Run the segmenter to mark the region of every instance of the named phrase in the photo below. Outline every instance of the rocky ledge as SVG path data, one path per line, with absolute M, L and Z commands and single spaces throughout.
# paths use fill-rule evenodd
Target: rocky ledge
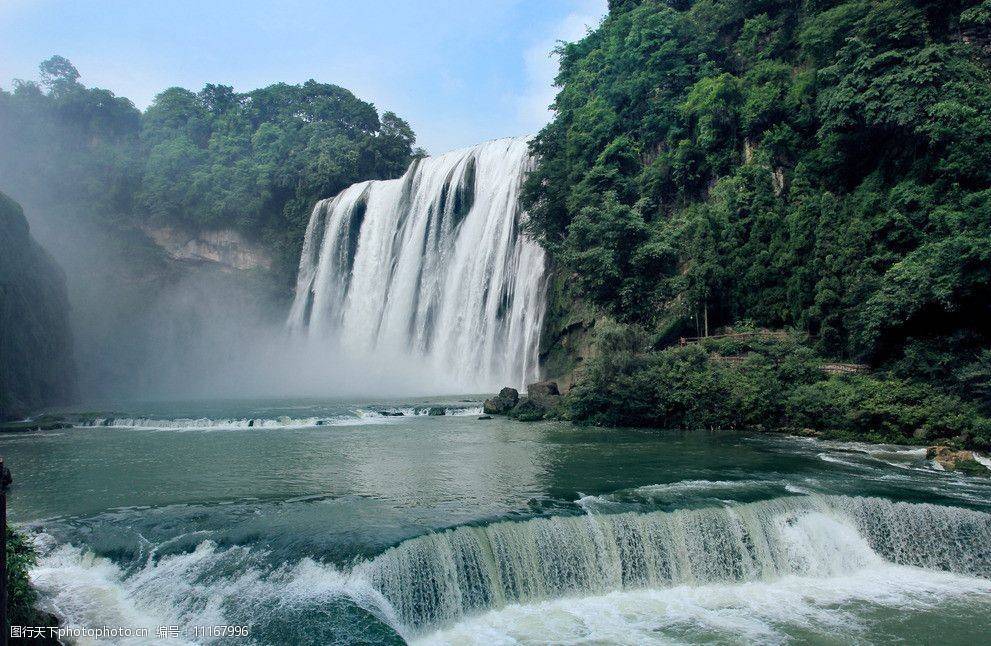
M 926 457 L 944 470 L 951 471 L 958 471 L 972 475 L 991 476 L 991 470 L 976 459 L 974 452 L 967 450 L 957 450 L 947 446 L 938 445 L 928 447 Z
M 511 418 L 528 421 L 557 418 L 562 398 L 556 382 L 552 381 L 535 382 L 527 385 L 527 397 L 520 397 L 518 390 L 509 387 L 503 388 L 497 396 L 487 400 L 483 404 L 484 413 L 488 415 L 506 415 Z

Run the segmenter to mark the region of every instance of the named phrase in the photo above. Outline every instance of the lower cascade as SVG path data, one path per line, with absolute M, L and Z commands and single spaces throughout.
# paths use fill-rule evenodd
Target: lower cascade
M 412 356 L 434 373 L 447 375 L 456 385 L 482 389 L 510 383 L 522 385 L 537 378 L 538 339 L 544 310 L 545 258 L 542 248 L 521 234 L 520 186 L 531 162 L 526 138 L 500 139 L 438 156 L 416 160 L 399 180 L 361 182 L 316 205 L 306 231 L 294 300 L 288 322 L 291 329 L 313 337 L 332 338 L 349 352 Z
M 697 509 L 547 517 L 458 527 L 406 540 L 369 559 L 344 568 L 306 558 L 293 562 L 273 562 L 265 550 L 204 540 L 187 549 L 170 549 L 170 539 L 126 566 L 81 548 L 48 540 L 32 579 L 72 625 L 87 625 L 120 622 L 141 627 L 168 624 L 253 624 L 260 632 L 272 625 L 295 625 L 304 618 L 324 618 L 349 607 L 361 609 L 407 640 L 429 639 L 448 630 L 467 630 L 507 612 L 510 620 L 560 606 L 596 608 L 595 600 L 610 595 L 658 594 L 670 590 L 677 599 L 718 594 L 739 601 L 754 595 L 754 588 L 732 593 L 741 586 L 780 587 L 829 605 L 845 598 L 886 601 L 899 609 L 904 594 L 922 594 L 931 604 L 952 594 L 991 595 L 991 514 L 956 507 L 889 501 L 881 498 L 822 495 L 816 494 Z M 107 600 L 105 607 L 90 600 Z
M 894 503 L 883 499 L 835 496 L 785 497 L 737 506 L 663 512 L 540 518 L 523 522 L 501 522 L 485 526 L 466 526 L 409 540 L 358 566 L 353 574 L 379 592 L 388 603 L 381 613 L 399 623 L 398 630 L 410 635 L 481 611 L 561 597 L 596 595 L 615 591 L 775 580 L 786 576 L 835 577 L 893 564 L 991 578 L 991 514 L 927 504 Z

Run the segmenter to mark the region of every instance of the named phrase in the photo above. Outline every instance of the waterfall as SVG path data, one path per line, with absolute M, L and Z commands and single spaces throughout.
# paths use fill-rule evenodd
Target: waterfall
M 767 609 L 778 606 L 783 596 L 797 602 L 809 596 L 810 616 L 790 606 L 782 615 L 793 622 L 836 612 L 843 621 L 850 621 L 849 603 L 884 601 L 897 610 L 932 606 L 955 594 L 991 595 L 991 514 L 956 507 L 888 501 L 880 498 L 809 495 L 781 497 L 746 504 L 656 512 L 559 516 L 458 527 L 409 539 L 372 558 L 344 567 L 307 558 L 294 562 L 275 559 L 264 549 L 203 539 L 193 551 L 174 550 L 173 539 L 151 546 L 151 554 L 127 566 L 47 536 L 32 580 L 72 626 L 129 625 L 133 626 L 251 624 L 253 635 L 300 625 L 303 632 L 332 619 L 352 604 L 372 614 L 410 641 L 460 626 L 463 634 L 480 634 L 479 642 L 518 643 L 486 632 L 484 617 L 509 613 L 494 623 L 517 623 L 514 629 L 528 635 L 537 616 L 560 621 L 562 607 L 579 616 L 605 610 L 618 631 L 635 629 L 636 617 L 625 622 L 617 608 L 633 613 L 665 613 L 665 605 L 641 606 L 639 593 L 673 592 L 661 597 L 713 612 L 764 612 L 764 625 L 783 617 Z M 343 633 L 368 642 L 368 622 L 342 620 L 331 628 L 339 641 Z M 558 636 L 530 642 L 590 643 L 578 633 L 574 640 Z M 612 595 L 611 601 L 597 605 L 595 599 Z M 749 640 L 765 643 L 786 641 L 765 638 Z M 640 642 L 662 641 L 655 635 Z
M 355 574 L 379 592 L 390 605 L 382 614 L 397 617 L 406 633 L 455 621 L 466 615 L 510 605 L 576 595 L 585 596 L 623 590 L 774 580 L 787 576 L 831 577 L 894 564 L 991 578 L 991 514 L 926 504 L 894 503 L 883 499 L 835 496 L 796 496 L 726 507 L 664 512 L 541 518 L 520 522 L 501 522 L 483 526 L 466 526 L 409 540 L 356 567 Z
M 506 384 L 522 385 L 537 378 L 538 341 L 544 309 L 545 255 L 539 246 L 521 234 L 520 186 L 531 162 L 526 138 L 494 140 L 477 146 L 415 161 L 400 179 L 358 183 L 315 206 L 306 230 L 293 305 L 289 317 L 289 328 L 311 337 L 332 338 L 350 352 L 413 357 L 425 370 L 444 375 L 465 388 L 489 389 Z

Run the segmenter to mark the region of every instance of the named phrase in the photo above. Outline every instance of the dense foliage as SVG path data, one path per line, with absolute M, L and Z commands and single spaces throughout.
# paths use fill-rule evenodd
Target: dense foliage
M 976 405 L 925 383 L 909 382 L 891 375 L 828 373 L 823 368 L 829 364 L 811 349 L 800 334 L 758 335 L 743 339 L 711 337 L 701 342 L 652 352 L 642 351 L 647 341 L 640 327 L 613 324 L 603 326 L 598 343 L 601 353 L 589 362 L 583 379 L 571 391 L 564 414 L 576 420 L 605 425 L 650 426 L 668 428 L 731 428 L 814 432 L 828 437 L 866 439 L 871 441 L 927 444 L 943 441 L 986 449 L 991 448 L 991 422 Z
M 264 240 L 281 253 L 287 272 L 294 267 L 310 210 L 316 200 L 331 196 L 355 181 L 399 176 L 411 161 L 414 133 L 404 121 L 389 111 L 380 117 L 374 107 L 337 86 L 309 81 L 301 85 L 278 84 L 241 94 L 228 86 L 208 84 L 199 93 L 175 87 L 162 91 L 143 114 L 128 100 L 103 89 L 83 87 L 78 72 L 67 59 L 56 56 L 41 64 L 41 83 L 16 82 L 12 92 L 0 91 L 0 187 L 40 208 L 118 222 L 183 225 L 196 229 L 230 227 Z
M 642 0 L 612 1 L 608 18 L 582 41 L 562 46 L 555 119 L 536 138 L 532 146 L 541 161 L 525 187 L 531 229 L 576 286 L 579 295 L 621 321 L 644 328 L 653 348 L 662 348 L 680 335 L 698 335 L 741 321 L 803 332 L 819 355 L 865 361 L 899 383 L 925 382 L 991 412 L 991 70 L 991 2 L 911 0 Z
M 6 529 L 7 597 L 7 612 L 6 617 L 8 625 L 29 626 L 48 626 L 54 624 L 51 616 L 36 610 L 37 594 L 30 584 L 27 572 L 36 564 L 36 553 L 33 545 L 27 536 L 8 527 Z

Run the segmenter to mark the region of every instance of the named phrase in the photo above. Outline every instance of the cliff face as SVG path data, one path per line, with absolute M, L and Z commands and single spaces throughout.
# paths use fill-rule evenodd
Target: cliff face
M 272 269 L 273 260 L 269 251 L 262 246 L 249 240 L 233 229 L 208 230 L 199 233 L 177 227 L 144 227 L 143 231 L 174 260 L 213 263 L 224 269 L 233 270 Z
M 41 246 L 32 238 L 20 204 L 0 192 L 0 420 L 19 418 L 37 408 L 67 400 L 74 393 L 75 371 L 72 355 L 72 339 L 69 322 L 69 307 L 63 271 Z
M 543 378 L 555 381 L 563 392 L 568 392 L 581 375 L 586 361 L 597 356 L 594 340 L 596 326 L 605 318 L 579 296 L 574 285 L 574 279 L 567 270 L 557 265 L 552 265 L 550 272 L 545 316 L 540 341 L 540 365 Z

